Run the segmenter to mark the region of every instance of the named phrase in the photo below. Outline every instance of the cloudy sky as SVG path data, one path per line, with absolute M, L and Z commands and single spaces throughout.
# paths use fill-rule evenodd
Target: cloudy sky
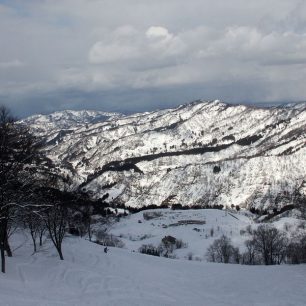
M 18 117 L 36 113 L 46 113 L 61 109 L 97 109 L 111 111 L 132 112 L 165 108 L 201 98 L 206 100 L 219 99 L 224 101 L 244 103 L 306 100 L 306 1 L 301 0 L 114 0 L 0 0 L 0 104 L 6 103 Z

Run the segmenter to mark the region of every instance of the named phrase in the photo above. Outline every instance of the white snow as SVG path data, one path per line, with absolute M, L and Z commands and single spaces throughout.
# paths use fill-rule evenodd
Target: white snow
M 183 248 L 174 250 L 172 257 L 188 260 L 188 254 L 192 254 L 193 260 L 206 261 L 205 253 L 208 247 L 212 244 L 214 240 L 219 238 L 223 235 L 227 236 L 231 239 L 234 246 L 239 248 L 242 254 L 245 250 L 244 242 L 251 238 L 246 229 L 249 225 L 254 230 L 261 224 L 254 221 L 255 216 L 249 212 L 244 210 L 237 212 L 233 210 L 202 209 L 198 210 L 180 210 L 158 209 L 144 211 L 124 217 L 118 222 L 113 224 L 109 231 L 110 234 L 114 235 L 120 239 L 128 250 L 137 252 L 142 245 L 151 245 L 158 247 L 164 237 L 169 235 L 181 240 L 188 245 Z M 304 232 L 303 227 L 298 227 L 302 222 L 306 222 L 299 219 L 291 217 L 283 218 L 273 221 L 273 225 L 286 233 L 288 237 L 299 232 Z M 157 213 L 159 216 L 146 221 L 143 215 L 147 213 L 152 214 Z M 189 221 L 192 220 L 192 224 L 179 224 L 179 222 Z
M 241 105 L 228 105 L 217 100 L 212 102 L 199 101 L 171 109 L 124 116 L 99 112 L 81 111 L 77 112 L 67 111 L 59 112 L 45 116 L 36 116 L 23 120 L 39 135 L 45 135 L 49 143 L 44 149 L 48 156 L 57 166 L 66 167 L 69 172 L 72 165 L 74 171 L 69 174 L 75 182 L 75 186 L 87 180 L 88 176 L 94 174 L 110 162 L 153 154 L 175 152 L 205 147 L 229 145 L 218 152 L 210 152 L 200 154 L 160 157 L 150 160 L 137 161 L 136 165 L 144 174 L 132 171 L 104 173 L 94 180 L 87 183 L 85 188 L 100 198 L 105 193 L 112 194 L 114 200 L 138 207 L 151 204 L 160 205 L 169 196 L 176 196 L 177 203 L 188 205 L 211 203 L 230 206 L 234 204 L 243 207 L 255 207 L 263 210 L 273 208 L 276 198 L 286 200 L 278 202 L 278 208 L 290 204 L 290 199 L 285 199 L 284 194 L 293 194 L 305 179 L 306 173 L 305 153 L 306 105 L 274 108 L 259 108 Z M 248 145 L 241 145 L 237 142 L 246 137 L 261 135 L 260 139 Z M 221 166 L 221 172 L 214 174 L 213 169 L 215 164 Z M 112 184 L 113 188 L 108 189 L 101 188 Z
M 17 235 L 13 240 L 15 250 L 14 257 L 8 259 L 7 274 L 0 274 L 0 304 L 7 306 L 53 306 L 84 305 L 91 306 L 95 305 L 112 306 L 149 306 L 153 305 L 172 306 L 238 305 L 300 306 L 305 305 L 306 297 L 306 265 L 291 266 L 287 265 L 275 266 L 249 266 L 216 264 L 167 259 L 134 253 L 124 249 L 111 248 L 106 255 L 103 251 L 103 247 L 79 238 L 67 237 L 63 248 L 65 260 L 61 262 L 48 241 L 37 254 L 31 255 L 31 246 L 29 242 L 24 236 Z
M 240 235 L 240 230 L 245 230 L 248 225 L 256 226 L 251 218 L 245 216 L 243 212 L 239 213 L 223 211 L 214 209 L 198 210 L 179 210 L 159 209 L 157 210 L 149 210 L 130 215 L 121 219 L 120 223 L 115 223 L 110 230 L 110 233 L 118 237 L 124 242 L 126 248 L 132 251 L 136 251 L 144 244 L 151 244 L 157 247 L 161 242 L 162 238 L 168 235 L 172 236 L 187 243 L 187 247 L 175 250 L 174 254 L 176 258 L 186 259 L 191 252 L 196 260 L 205 260 L 205 255 L 207 247 L 216 239 L 224 234 L 230 237 L 235 245 L 243 248 L 243 242 L 250 237 Z M 162 216 L 145 221 L 143 215 L 147 213 L 157 213 Z M 190 221 L 194 221 L 193 224 L 189 224 L 179 225 L 179 222 Z M 213 235 L 210 234 L 212 229 Z

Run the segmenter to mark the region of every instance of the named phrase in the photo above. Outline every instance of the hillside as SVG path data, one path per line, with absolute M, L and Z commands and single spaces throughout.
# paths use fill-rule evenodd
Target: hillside
M 294 195 L 306 180 L 306 104 L 289 104 L 281 107 L 261 108 L 242 105 L 231 105 L 216 101 L 211 102 L 197 101 L 176 108 L 127 116 L 115 114 L 107 118 L 100 118 L 101 114 L 91 113 L 90 121 L 86 115 L 79 113 L 77 124 L 72 120 L 56 121 L 65 114 L 57 113 L 48 117 L 38 115 L 22 121 L 30 126 L 34 132 L 45 138 L 44 150 L 55 165 L 73 178 L 72 189 L 81 188 L 96 197 L 102 197 L 106 192 L 110 195 L 108 200 L 136 207 L 153 204 L 157 205 L 179 203 L 183 205 L 238 205 L 242 207 L 264 209 L 279 208 L 294 203 Z
M 121 218 L 120 222 L 112 224 L 108 232 L 119 239 L 128 250 L 138 252 L 142 245 L 150 245 L 157 247 L 161 244 L 162 240 L 165 236 L 171 236 L 183 242 L 183 247 L 174 250 L 170 257 L 188 260 L 206 261 L 206 253 L 207 249 L 214 241 L 224 235 L 228 236 L 231 240 L 233 245 L 239 248 L 242 254 L 245 250 L 245 241 L 252 238 L 246 228 L 255 229 L 262 223 L 257 223 L 256 216 L 246 211 L 237 212 L 233 210 L 224 211 L 215 209 L 185 210 L 158 209 L 156 210 L 148 210 L 134 214 Z M 306 222 L 294 217 L 288 217 L 282 216 L 272 221 L 272 225 L 285 232 L 289 240 L 293 234 L 302 234 L 306 231 L 300 225 Z
M 0 293 L 1 305 L 14 306 L 38 306 L 45 305 L 76 306 L 83 305 L 94 306 L 98 305 L 117 306 L 122 305 L 131 306 L 176 305 L 210 306 L 231 305 L 236 306 L 255 305 L 286 306 L 290 305 L 301 306 L 305 304 L 306 294 L 305 290 L 306 274 L 306 265 L 256 266 L 250 266 L 215 264 L 201 262 L 174 260 L 134 253 L 123 249 L 111 248 L 107 254 L 103 253 L 103 247 L 75 237 L 67 237 L 64 244 L 65 261 L 60 261 L 55 251 L 47 241 L 37 254 L 32 255 L 32 247 L 26 235 L 16 234 L 13 238 L 14 258 L 8 258 L 8 273 L 0 275 Z

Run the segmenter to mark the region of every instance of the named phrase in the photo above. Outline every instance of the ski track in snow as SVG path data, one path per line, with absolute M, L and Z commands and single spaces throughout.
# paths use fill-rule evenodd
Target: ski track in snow
M 180 306 L 226 305 L 281 306 L 289 305 L 300 306 L 305 305 L 306 297 L 306 265 L 292 266 L 287 265 L 266 267 L 262 266 L 254 266 L 228 265 L 160 258 L 134 253 L 127 250 L 111 248 L 107 255 L 103 251 L 103 247 L 79 238 L 67 237 L 63 248 L 65 260 L 61 262 L 52 248 L 47 254 L 41 251 L 31 257 L 31 246 L 29 242 L 8 260 L 7 275 L 0 275 L 0 292 L 1 306 L 68 306 L 72 305 L 141 306 L 145 305 Z
M 122 233 L 127 234 L 124 240 L 127 249 L 110 248 L 109 252 L 105 254 L 102 246 L 77 237 L 67 236 L 63 245 L 64 261 L 59 260 L 58 256 L 48 239 L 35 255 L 30 240 L 21 233 L 15 235 L 12 240 L 12 246 L 15 250 L 13 258 L 7 258 L 7 275 L 0 275 L 0 305 L 11 306 L 79 306 L 83 305 L 94 306 L 98 305 L 115 306 L 151 306 L 155 305 L 176 306 L 216 306 L 226 305 L 233 306 L 245 305 L 260 306 L 298 306 L 305 305 L 306 297 L 306 265 L 293 266 L 287 265 L 266 267 L 216 264 L 183 260 L 190 249 L 203 256 L 205 249 L 212 241 L 223 233 L 229 234 L 233 232 L 233 242 L 241 247 L 245 236 L 239 235 L 239 231 L 249 224 L 256 225 L 244 212 L 235 212 L 229 213 L 217 210 L 193 210 L 185 211 L 156 210 L 152 212 L 163 212 L 160 217 L 150 220 L 145 220 L 142 212 L 126 217 L 112 227 L 111 232 L 118 236 Z M 180 259 L 175 260 L 144 255 L 132 251 L 144 243 L 158 243 L 164 235 L 169 234 L 188 242 L 188 248 L 180 250 L 177 254 Z M 188 220 L 206 220 L 205 224 L 197 225 L 199 232 L 193 230 L 195 225 L 168 226 L 179 221 Z M 291 218 L 284 218 L 274 223 L 278 228 L 290 223 L 294 232 L 298 220 Z M 208 233 L 212 227 L 216 228 L 214 237 L 204 238 L 203 233 Z M 139 239 L 146 233 L 148 239 Z M 167 229 L 160 225 L 168 225 Z

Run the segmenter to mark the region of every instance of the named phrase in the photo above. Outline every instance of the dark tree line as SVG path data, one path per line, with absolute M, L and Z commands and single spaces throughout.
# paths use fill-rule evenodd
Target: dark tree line
M 207 260 L 212 262 L 225 263 L 239 263 L 240 256 L 239 251 L 239 249 L 234 247 L 231 242 L 231 239 L 226 236 L 227 235 L 223 235 L 218 239 L 217 239 L 211 244 L 207 250 L 206 255 Z
M 246 253 L 247 259 L 244 259 L 244 262 L 248 264 L 261 264 L 269 265 L 280 264 L 284 262 L 286 258 L 287 247 L 288 245 L 288 240 L 285 234 L 274 227 L 267 224 L 262 224 L 255 230 L 251 231 L 251 239 L 246 242 L 247 249 Z M 251 259 L 251 261 L 247 260 Z
M 64 259 L 62 248 L 62 243 L 67 232 L 81 237 L 87 235 L 91 242 L 92 232 L 93 214 L 105 216 L 106 203 L 100 200 L 94 201 L 89 198 L 87 194 L 76 192 L 73 193 L 65 190 L 60 190 L 59 186 L 48 187 L 51 186 L 46 184 L 44 186 L 40 186 L 35 190 L 34 197 L 31 198 L 31 206 L 26 206 L 29 210 L 24 219 L 30 232 L 33 242 L 34 252 L 36 251 L 37 239 L 39 237 L 39 244 L 42 245 L 42 238 L 45 232 L 47 233 L 54 246 L 56 249 L 61 260 Z M 62 178 L 57 178 L 57 182 L 63 183 Z
M 248 230 L 252 238 L 245 242 L 245 251 L 242 255 L 237 247 L 236 249 L 232 244 L 231 239 L 224 235 L 217 239 L 209 247 L 206 254 L 207 260 L 212 262 L 229 263 L 238 263 L 252 265 L 273 265 L 285 263 L 299 264 L 300 263 L 306 263 L 306 234 L 299 234 L 289 241 L 285 233 L 281 231 L 269 224 L 261 224 L 254 230 Z
M 8 241 L 9 230 L 19 210 L 20 201 L 22 198 L 30 177 L 31 167 L 26 167 L 26 165 L 33 165 L 39 158 L 37 141 L 31 134 L 27 128 L 19 124 L 15 124 L 15 119 L 11 116 L 6 107 L 0 107 L 0 240 L 1 262 L 1 268 L 2 272 L 5 272 L 5 252 L 10 256 L 12 256 Z
M 69 178 L 61 176 L 58 169 L 52 165 L 48 159 L 41 154 L 41 141 L 33 136 L 27 127 L 20 124 L 10 114 L 7 108 L 0 106 L 0 236 L 1 270 L 4 274 L 6 269 L 5 256 L 13 256 L 9 242 L 10 233 L 16 227 L 26 229 L 30 234 L 33 244 L 33 252 L 37 251 L 38 245 L 42 245 L 44 236 L 50 238 L 59 255 L 60 259 L 64 259 L 62 248 L 63 239 L 69 230 L 75 234 L 82 235 L 87 234 L 90 240 L 92 236 L 92 214 L 105 214 L 105 197 L 99 201 L 93 201 L 85 194 L 81 192 L 69 193 Z M 79 222 L 75 221 L 79 218 Z

